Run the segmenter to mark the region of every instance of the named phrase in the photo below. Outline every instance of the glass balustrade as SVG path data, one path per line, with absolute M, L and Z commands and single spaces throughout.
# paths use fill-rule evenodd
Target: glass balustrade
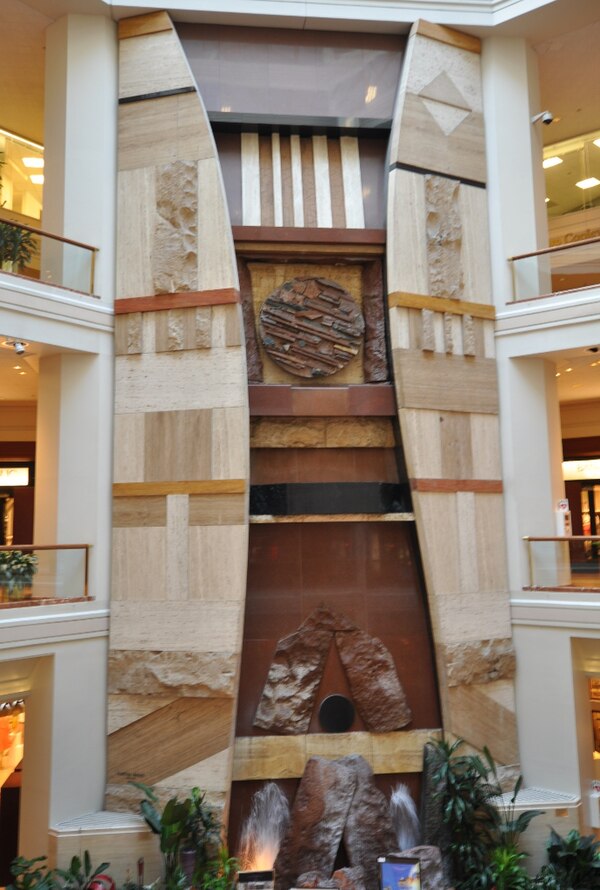
M 0 605 L 11 604 L 43 604 L 48 602 L 80 600 L 88 597 L 88 563 L 89 545 L 34 545 L 0 546 Z
M 514 300 L 524 300 L 546 295 L 600 285 L 600 237 L 571 243 L 509 258 L 512 270 Z
M 59 236 L 16 222 L 0 219 L 0 271 L 22 276 L 82 293 L 92 295 L 94 290 L 94 276 L 97 248 Z
M 600 591 L 600 536 L 544 537 L 528 537 L 523 538 L 528 549 L 529 569 L 529 589 Z

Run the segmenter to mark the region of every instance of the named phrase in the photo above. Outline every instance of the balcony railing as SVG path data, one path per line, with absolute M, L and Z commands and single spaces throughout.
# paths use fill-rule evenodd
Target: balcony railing
M 0 546 L 0 608 L 7 605 L 40 605 L 52 602 L 88 599 L 88 576 L 89 544 L 69 544 L 67 545 L 28 545 Z
M 97 248 L 23 224 L 0 219 L 0 271 L 22 276 L 90 295 L 94 294 L 94 277 Z
M 511 257 L 510 257 L 513 285 L 513 300 L 523 300 L 600 285 L 600 236 Z
M 528 537 L 523 538 L 528 548 L 529 566 L 529 589 L 600 592 L 600 536 L 542 537 Z

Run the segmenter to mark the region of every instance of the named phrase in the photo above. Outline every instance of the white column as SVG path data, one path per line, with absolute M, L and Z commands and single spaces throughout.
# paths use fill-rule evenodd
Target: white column
M 99 248 L 96 262 L 95 291 L 109 305 L 114 299 L 116 207 L 117 73 L 117 44 L 115 23 L 102 16 L 71 15 L 62 17 L 46 30 L 45 167 L 43 229 Z
M 512 279 L 508 257 L 533 251 L 547 246 L 548 240 L 545 200 L 545 188 L 542 164 L 542 123 L 531 124 L 531 116 L 540 111 L 536 54 L 522 38 L 492 37 L 484 39 L 482 46 L 482 73 L 486 138 L 489 215 L 494 302 L 499 309 L 512 299 Z M 521 296 L 537 296 L 548 291 L 549 280 L 545 261 L 527 260 L 516 264 L 521 278 Z

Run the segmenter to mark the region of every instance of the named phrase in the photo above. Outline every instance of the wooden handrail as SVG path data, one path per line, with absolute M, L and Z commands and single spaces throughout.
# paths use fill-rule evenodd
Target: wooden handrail
M 534 257 L 556 252 L 567 249 L 584 246 L 596 243 L 600 243 L 600 236 L 578 241 L 570 242 L 568 244 L 558 245 L 538 250 L 533 252 L 520 255 L 516 255 L 508 258 L 509 262 L 526 258 Z
M 0 552 L 5 551 L 12 551 L 16 550 L 21 551 L 46 550 L 56 550 L 79 549 L 88 549 L 92 545 L 87 544 L 39 545 L 35 544 L 23 545 L 20 544 L 16 545 L 0 545 Z
M 600 535 L 580 535 L 582 536 L 559 537 L 542 537 L 524 536 L 522 540 L 526 541 L 556 542 L 585 541 L 600 541 Z
M 40 236 L 47 237 L 57 241 L 86 249 L 95 253 L 99 251 L 99 248 L 58 235 L 54 234 L 20 223 L 0 217 L 0 223 L 4 223 Z

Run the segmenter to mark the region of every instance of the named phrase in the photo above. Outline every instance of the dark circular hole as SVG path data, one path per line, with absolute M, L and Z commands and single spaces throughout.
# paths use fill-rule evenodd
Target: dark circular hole
M 336 733 L 348 731 L 354 721 L 355 711 L 353 703 L 345 696 L 338 694 L 332 694 L 324 699 L 319 708 L 319 722 L 323 730 L 326 732 Z

